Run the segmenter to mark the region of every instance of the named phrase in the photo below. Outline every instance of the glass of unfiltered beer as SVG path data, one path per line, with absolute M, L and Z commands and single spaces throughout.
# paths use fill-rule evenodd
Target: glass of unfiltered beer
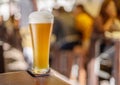
M 31 70 L 30 68 L 30 72 L 36 76 L 43 75 L 49 72 L 50 68 L 49 70 L 49 57 L 50 43 L 50 39 L 52 31 L 53 20 L 53 16 L 52 13 L 46 10 L 41 10 L 43 11 L 38 11 L 34 12 L 29 15 L 29 25 L 31 34 L 33 49 L 33 64 Z

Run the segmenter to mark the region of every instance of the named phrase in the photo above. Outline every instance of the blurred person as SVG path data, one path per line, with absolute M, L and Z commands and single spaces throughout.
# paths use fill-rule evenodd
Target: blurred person
M 56 69 L 61 73 L 67 77 L 69 78 L 70 76 L 72 56 L 72 50 L 75 44 L 78 43 L 79 38 L 78 37 L 76 34 L 76 32 L 74 28 L 74 20 L 71 12 L 67 12 L 64 8 L 65 7 L 61 7 L 57 9 L 53 9 L 53 13 L 55 17 L 54 20 L 53 29 L 53 33 L 56 37 L 56 41 L 57 40 L 54 44 L 53 43 L 54 47 L 52 47 L 52 52 L 51 52 L 53 56 L 54 60 L 53 58 L 54 61 L 52 65 L 53 65 L 54 69 Z M 56 57 L 57 56 L 59 57 Z
M 105 36 L 105 32 L 107 31 L 111 32 L 117 30 L 119 30 L 119 28 L 115 28 L 114 26 L 118 23 L 115 22 L 119 22 L 119 19 L 117 13 L 117 9 L 114 1 L 112 0 L 105 0 L 102 5 L 101 8 L 99 16 L 95 19 L 94 27 L 97 35 L 99 34 L 99 38 L 100 37 L 104 38 Z
M 112 0 L 105 0 L 102 5 L 101 8 L 99 16 L 95 19 L 93 34 L 93 39 L 101 39 L 102 41 L 100 52 L 104 52 L 106 50 L 114 44 L 114 42 L 112 42 L 109 36 L 109 32 L 110 33 L 117 31 L 120 31 L 120 21 L 117 14 L 117 9 L 114 1 Z
M 78 43 L 78 36 L 76 30 L 74 28 L 74 17 L 73 17 L 71 12 L 66 12 L 64 8 L 65 7 L 61 7 L 58 9 L 59 15 L 58 13 L 58 18 L 61 22 L 62 23 L 61 26 L 62 24 L 63 34 L 63 39 L 60 41 L 62 42 L 61 47 L 62 50 L 72 50 L 74 46 L 74 45 Z
M 88 50 L 90 44 L 90 40 L 92 31 L 93 23 L 93 18 L 85 9 L 83 5 L 79 4 L 73 9 L 73 14 L 75 17 L 75 28 L 77 31 L 80 37 L 80 41 L 81 47 L 83 51 L 83 54 L 86 54 Z
M 64 33 L 63 29 L 64 31 L 63 26 L 62 22 L 58 19 L 59 14 L 58 9 L 53 9 L 54 20 L 53 27 L 53 31 L 52 35 L 55 36 L 55 42 L 58 43 L 59 43 L 59 41 L 63 39 Z
M 5 67 L 6 72 L 9 71 L 24 70 L 26 70 L 28 66 L 26 62 L 25 61 L 22 50 L 21 39 L 20 32 L 19 34 L 18 20 L 16 20 L 14 15 L 12 15 L 6 23 L 6 28 L 5 26 L 6 32 L 5 36 L 6 35 L 5 41 L 3 42 L 3 46 L 4 54 L 3 52 L 5 59 L 5 63 L 6 69 Z
M 87 56 L 90 44 L 91 35 L 92 31 L 93 23 L 93 18 L 85 9 L 83 5 L 79 4 L 74 7 L 73 12 L 75 20 L 75 29 L 77 30 L 79 37 L 79 43 L 76 45 L 75 45 L 73 49 L 74 55 L 78 57 L 77 60 L 78 58 L 79 66 L 79 77 L 78 75 L 79 83 L 82 85 L 86 85 L 87 79 L 86 68 L 85 64 L 86 65 Z
M 110 38 L 108 34 L 113 32 L 114 31 L 119 31 L 120 27 L 119 29 L 119 25 L 120 23 L 118 18 L 116 4 L 115 6 L 114 0 L 104 0 L 104 1 L 101 6 L 100 12 L 98 16 L 97 18 L 96 16 L 96 20 L 95 18 L 93 29 L 94 27 L 91 39 L 90 55 L 91 58 L 89 62 L 89 66 L 91 63 L 91 67 L 88 68 L 90 68 L 89 71 L 91 73 L 89 79 L 90 77 L 89 83 L 88 81 L 89 85 L 94 85 L 98 84 L 96 83 L 97 81 L 93 83 L 93 82 L 90 81 L 95 81 L 91 79 L 95 79 L 95 76 L 93 76 L 93 71 L 95 70 L 91 70 L 94 68 L 95 57 L 99 56 L 101 52 L 102 53 L 105 52 L 107 50 L 112 46 L 114 45 L 114 43 L 111 39 L 112 37 Z M 97 80 L 97 77 L 96 78 Z
M 18 8 L 19 6 L 21 16 L 20 21 L 20 33 L 22 37 L 22 40 L 23 52 L 25 59 L 29 65 L 30 67 L 32 65 L 33 59 L 32 61 L 33 57 L 32 59 L 33 55 L 32 50 L 32 46 L 30 32 L 28 25 L 29 27 L 28 17 L 30 13 L 37 10 L 37 2 L 36 4 L 37 0 L 19 0 L 18 3 Z
M 59 15 L 58 10 L 59 9 L 54 9 L 54 7 L 52 12 L 54 16 L 54 20 L 52 33 L 51 40 L 51 47 L 50 52 L 51 50 L 50 54 L 51 52 L 50 57 L 50 64 L 54 67 L 58 67 L 56 66 L 55 65 L 54 63 L 57 62 L 56 57 L 53 56 L 57 51 L 60 47 L 61 41 L 63 39 L 64 33 L 62 23 L 58 18 L 58 13 Z M 54 54 L 54 52 L 55 52 L 55 53 Z
M 59 62 L 61 67 L 57 69 L 60 69 L 61 73 L 67 76 L 68 77 L 70 77 L 71 66 L 72 62 L 72 59 L 73 55 L 72 57 L 73 52 L 72 51 L 74 46 L 78 43 L 79 39 L 79 36 L 77 34 L 75 29 L 74 28 L 74 17 L 72 16 L 72 12 L 68 12 L 63 8 L 65 7 L 60 7 L 58 10 L 58 14 L 57 18 L 61 23 L 63 32 L 63 36 L 62 36 L 60 41 L 58 42 L 60 43 L 59 46 L 60 59 L 59 59 L 60 61 Z

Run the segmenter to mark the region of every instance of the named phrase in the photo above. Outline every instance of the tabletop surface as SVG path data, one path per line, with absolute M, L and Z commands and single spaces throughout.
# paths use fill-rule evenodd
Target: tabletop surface
M 0 74 L 0 85 L 71 85 L 69 84 L 55 75 L 53 74 L 48 75 L 50 76 L 38 77 L 33 77 L 26 71 L 20 71 L 16 72 L 12 72 Z

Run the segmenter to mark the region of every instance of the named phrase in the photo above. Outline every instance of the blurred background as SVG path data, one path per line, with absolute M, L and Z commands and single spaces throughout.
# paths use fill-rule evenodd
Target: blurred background
M 54 16 L 53 30 L 51 38 L 50 57 L 50 67 L 62 74 L 62 77 L 67 79 L 74 85 L 120 85 L 120 54 L 119 56 L 120 48 L 120 0 L 0 0 L 0 73 L 17 71 L 29 69 L 32 65 L 33 60 L 32 59 L 33 55 L 32 50 L 31 39 L 29 30 L 28 17 L 31 12 L 35 11 L 44 10 L 48 10 L 52 12 Z
M 61 6 L 64 6 L 66 11 L 72 11 L 73 6 L 77 3 L 80 3 L 85 5 L 85 7 L 87 10 L 88 11 L 94 16 L 96 16 L 98 14 L 99 8 L 101 4 L 103 1 L 104 0 L 96 0 L 98 1 L 94 0 L 43 0 L 45 1 L 41 0 L 36 0 L 37 3 L 36 3 L 38 10 L 39 10 L 44 7 L 53 8 L 53 7 L 58 8 Z M 0 14 L 4 16 L 4 20 L 7 20 L 10 16 L 12 14 L 18 14 L 20 16 L 18 13 L 20 12 L 20 8 L 19 8 L 18 4 L 20 0 L 1 0 L 0 3 L 1 4 L 0 7 L 0 12 L 1 12 Z M 26 1 L 23 1 L 24 4 Z M 45 5 L 46 3 L 47 5 L 47 6 Z

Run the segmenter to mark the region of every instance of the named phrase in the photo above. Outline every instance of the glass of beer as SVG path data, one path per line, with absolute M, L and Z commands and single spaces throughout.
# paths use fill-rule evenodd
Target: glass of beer
M 29 24 L 31 35 L 32 40 L 33 52 L 33 64 L 31 69 L 30 70 L 30 71 L 33 75 L 38 76 L 43 75 L 48 73 L 50 69 L 49 66 L 49 57 L 50 43 L 50 39 L 52 31 L 53 22 L 54 18 L 51 12 L 50 12 L 46 10 L 41 10 L 43 11 L 38 11 L 34 12 L 29 15 Z

